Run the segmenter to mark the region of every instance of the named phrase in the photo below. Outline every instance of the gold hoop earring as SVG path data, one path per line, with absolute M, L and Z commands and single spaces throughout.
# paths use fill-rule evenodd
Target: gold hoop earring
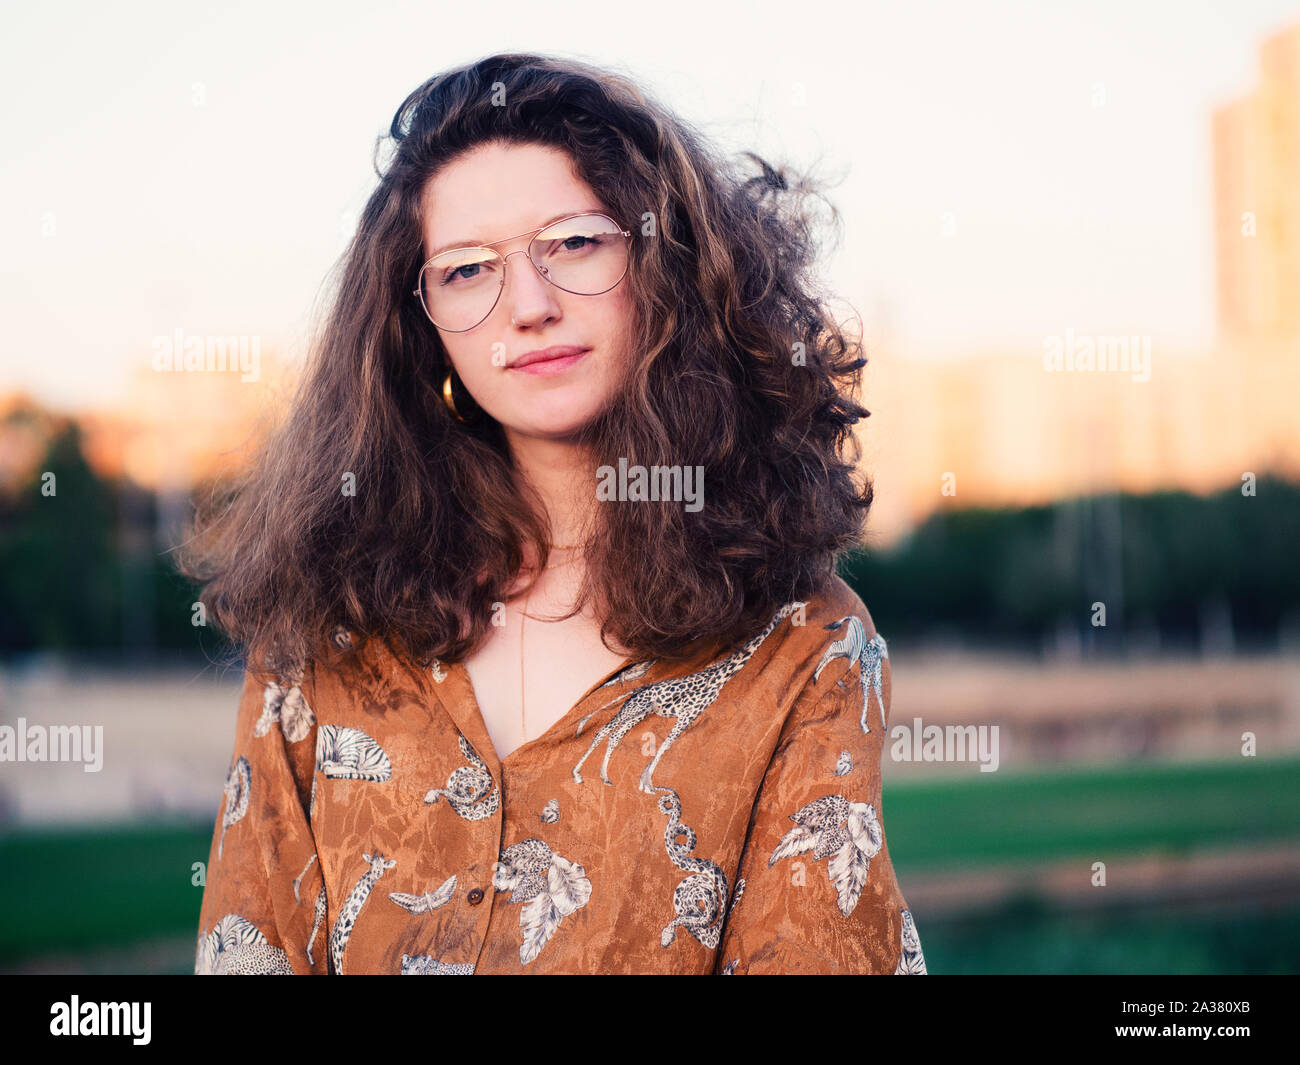
M 442 392 L 444 402 L 452 415 L 462 422 L 467 421 L 464 417 L 460 415 L 455 406 L 452 393 L 451 372 L 449 371 L 444 381 Z

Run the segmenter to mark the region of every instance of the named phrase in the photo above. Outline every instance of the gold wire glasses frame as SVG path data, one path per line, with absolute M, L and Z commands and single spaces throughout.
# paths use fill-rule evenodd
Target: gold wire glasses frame
M 526 235 L 530 238 L 526 252 L 526 256 L 540 277 L 561 290 L 581 295 L 598 295 L 611 290 L 619 284 L 628 271 L 629 259 L 625 253 L 623 268 L 618 278 L 605 288 L 593 293 L 573 291 L 557 283 L 546 267 L 539 266 L 533 256 L 533 243 L 541 233 L 565 222 L 587 217 L 602 218 L 610 223 L 614 231 L 624 237 L 624 252 L 631 237 L 631 232 L 622 228 L 613 218 L 600 212 L 584 211 L 551 221 L 535 229 L 496 241 L 447 249 L 430 258 L 421 267 L 417 275 L 417 286 L 413 291 L 426 315 L 435 326 L 447 332 L 463 332 L 476 327 L 490 315 L 498 303 L 505 284 L 506 267 L 509 256 L 502 256 L 494 247 Z M 434 319 L 425 300 L 424 287 L 424 273 L 436 260 L 448 255 L 481 249 L 491 252 L 501 260 L 502 267 L 496 293 L 490 305 L 479 320 L 468 326 L 458 329 L 452 329 L 441 325 Z

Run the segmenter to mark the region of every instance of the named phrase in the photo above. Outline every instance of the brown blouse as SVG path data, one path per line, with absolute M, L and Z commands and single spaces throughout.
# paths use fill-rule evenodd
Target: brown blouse
M 630 661 L 596 684 L 546 732 L 498 760 L 463 665 L 436 663 L 426 670 L 396 656 L 388 642 L 371 638 L 341 665 L 312 662 L 299 675 L 270 678 L 247 672 L 238 710 L 234 752 L 209 857 L 196 954 L 195 973 L 606 974 L 925 973 L 918 932 L 894 874 L 883 828 L 880 772 L 892 687 L 886 647 L 862 601 L 837 577 L 825 595 L 778 609 L 763 631 L 731 653 L 679 663 Z

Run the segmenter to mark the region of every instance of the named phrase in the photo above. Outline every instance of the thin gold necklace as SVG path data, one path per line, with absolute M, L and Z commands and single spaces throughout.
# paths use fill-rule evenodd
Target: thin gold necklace
M 521 747 L 527 740 L 525 702 L 525 694 L 524 635 L 528 603 L 531 597 L 532 587 L 526 595 L 520 621 L 521 633 L 521 646 L 520 659 L 521 693 L 520 697 L 521 711 Z M 550 544 L 548 549 L 573 550 L 582 545 L 562 545 Z M 547 564 L 546 569 L 555 568 L 559 565 L 567 565 L 577 559 L 571 559 L 563 563 Z

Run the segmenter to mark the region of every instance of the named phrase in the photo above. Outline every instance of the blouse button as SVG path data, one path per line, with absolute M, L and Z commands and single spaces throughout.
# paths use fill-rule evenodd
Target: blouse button
M 484 896 L 484 892 L 480 889 L 476 888 L 469 891 L 467 896 L 468 900 L 471 905 L 476 905 L 480 903 Z

